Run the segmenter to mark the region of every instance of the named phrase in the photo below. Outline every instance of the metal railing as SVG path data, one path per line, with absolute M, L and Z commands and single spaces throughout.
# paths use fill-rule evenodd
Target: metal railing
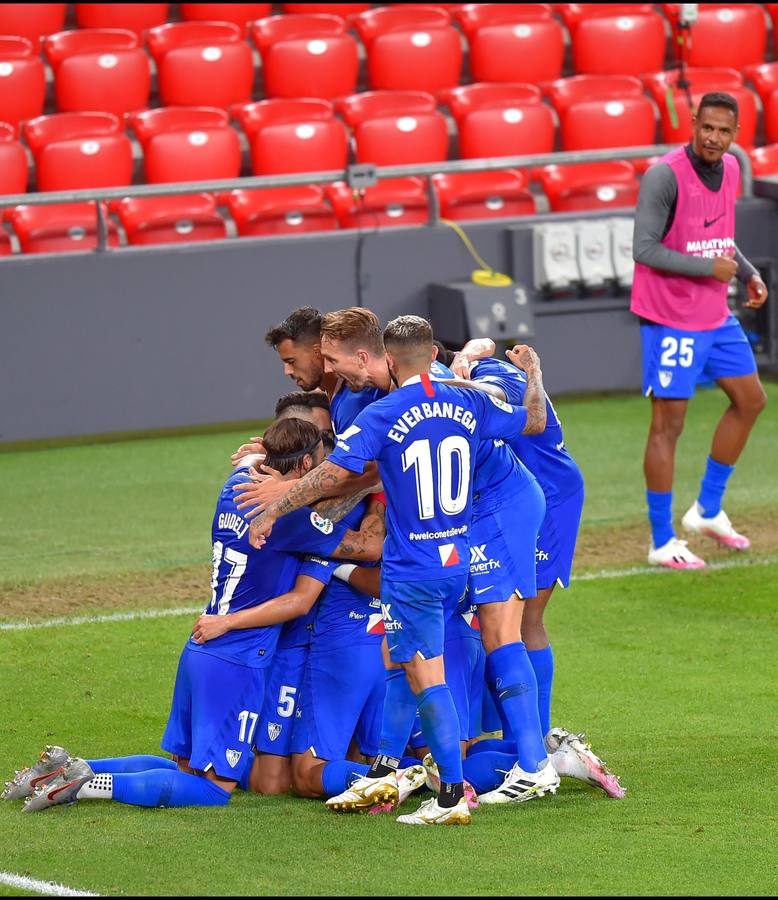
M 416 176 L 426 177 L 430 212 L 429 225 L 436 225 L 440 218 L 439 204 L 432 179 L 434 174 L 499 170 L 509 168 L 531 168 L 549 165 L 563 165 L 644 158 L 662 155 L 677 148 L 678 144 L 661 144 L 582 151 L 567 151 L 519 156 L 461 160 L 445 162 L 377 167 L 363 164 L 352 165 L 343 170 L 320 171 L 270 176 L 248 176 L 235 179 L 112 187 L 82 190 L 39 192 L 0 196 L 0 208 L 22 205 L 43 205 L 60 203 L 95 202 L 97 221 L 97 250 L 107 250 L 108 227 L 100 200 L 168 196 L 207 192 L 219 193 L 237 189 L 250 190 L 345 181 L 355 187 L 364 187 L 378 180 Z M 736 143 L 729 148 L 741 166 L 742 198 L 753 198 L 753 176 L 751 160 L 746 151 Z

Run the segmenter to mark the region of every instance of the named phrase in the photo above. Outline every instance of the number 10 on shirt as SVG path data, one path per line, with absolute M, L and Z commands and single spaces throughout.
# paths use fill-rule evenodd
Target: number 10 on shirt
M 442 440 L 437 447 L 437 479 L 433 467 L 432 448 L 428 439 L 414 441 L 402 454 L 403 472 L 413 468 L 415 476 L 419 516 L 421 520 L 435 518 L 435 485 L 437 485 L 437 501 L 441 512 L 446 515 L 455 515 L 462 512 L 467 506 L 470 477 L 470 448 L 467 439 L 462 436 L 450 435 Z M 455 459 L 457 476 L 456 493 L 454 491 Z

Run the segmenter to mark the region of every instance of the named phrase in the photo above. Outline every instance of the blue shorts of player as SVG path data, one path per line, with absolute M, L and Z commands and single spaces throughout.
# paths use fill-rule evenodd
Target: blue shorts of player
M 204 771 L 212 769 L 220 777 L 242 781 L 253 763 L 252 744 L 264 693 L 266 669 L 243 666 L 206 653 L 196 652 L 184 648 L 179 661 L 170 715 L 161 744 L 162 749 L 171 754 L 189 759 L 191 768 Z
M 402 582 L 381 578 L 381 603 L 389 655 L 393 663 L 408 662 L 418 655 L 424 660 L 442 656 L 445 642 L 445 623 L 459 605 L 467 586 L 467 576 L 464 572 L 452 577 L 426 581 Z
M 281 756 L 290 756 L 292 736 L 309 649 L 309 645 L 277 649 L 268 673 L 266 688 L 261 710 L 260 727 L 255 738 L 255 748 L 258 752 Z
M 566 588 L 569 584 L 584 501 L 584 489 L 582 488 L 569 497 L 546 509 L 546 513 L 538 533 L 536 559 L 536 574 L 538 590 L 548 589 L 556 584 Z
M 345 760 L 353 735 L 363 755 L 372 756 L 378 752 L 380 738 L 385 687 L 385 673 L 380 642 L 371 641 L 348 646 L 318 648 L 312 647 L 306 668 L 299 712 L 295 724 L 291 748 L 291 753 L 304 753 L 310 750 L 316 758 L 327 760 Z
M 652 395 L 661 398 L 688 399 L 694 395 L 696 385 L 701 381 L 716 381 L 721 378 L 746 376 L 756 372 L 756 363 L 752 348 L 737 318 L 731 315 L 724 324 L 715 329 L 704 331 L 689 331 L 658 324 L 641 325 L 643 365 L 643 391 L 646 396 Z
M 505 498 L 496 507 L 492 500 L 481 498 L 474 503 L 471 531 L 469 598 L 472 603 L 479 604 L 507 601 L 514 592 L 521 598 L 536 597 L 536 553 L 538 532 L 545 514 L 545 498 L 539 484 L 533 479 L 525 484 L 522 490 Z

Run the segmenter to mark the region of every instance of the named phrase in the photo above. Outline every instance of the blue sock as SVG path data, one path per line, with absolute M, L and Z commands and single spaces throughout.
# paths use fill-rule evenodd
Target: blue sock
M 368 773 L 370 767 L 366 764 L 357 763 L 345 760 L 335 760 L 327 763 L 322 772 L 322 781 L 325 798 L 333 797 L 343 792 L 357 780 Z
M 648 516 L 651 526 L 653 543 L 655 548 L 659 548 L 675 537 L 675 533 L 672 522 L 672 492 L 654 492 L 647 490 L 646 495 L 649 512 Z
M 511 731 L 511 725 L 500 702 L 496 685 L 496 678 L 491 661 L 491 655 L 486 657 L 485 668 L 485 676 L 486 684 L 491 700 L 491 704 L 496 711 L 502 724 L 502 734 L 503 740 L 511 741 L 515 738 Z
M 122 773 L 136 773 L 154 769 L 164 769 L 177 770 L 177 765 L 173 760 L 153 755 L 134 755 L 125 757 L 111 758 L 106 758 L 95 760 L 87 760 L 88 765 L 97 774 L 109 773 L 113 774 Z
M 403 756 L 411 735 L 416 714 L 417 700 L 408 683 L 404 670 L 400 669 L 392 669 L 386 671 L 386 690 L 378 755 L 399 759 Z
M 697 501 L 701 509 L 701 516 L 711 518 L 717 515 L 721 510 L 721 501 L 729 478 L 736 467 L 720 463 L 708 456 L 706 470 L 702 481 L 700 493 Z
M 515 742 L 496 739 L 485 739 L 476 742 L 468 748 L 467 753 L 468 758 L 472 755 L 488 752 L 494 752 L 508 754 L 517 757 L 517 747 Z
M 516 755 L 496 752 L 484 752 L 468 757 L 464 760 L 463 767 L 464 778 L 472 785 L 478 795 L 493 790 L 503 783 L 505 774 L 511 770 L 516 761 Z
M 459 720 L 454 702 L 448 685 L 442 684 L 425 689 L 418 696 L 418 710 L 424 734 L 439 770 L 441 782 L 456 784 L 463 782 L 460 742 Z
M 538 709 L 537 681 L 523 641 L 502 646 L 489 655 L 501 706 L 508 720 L 517 745 L 519 764 L 528 773 L 535 773 L 547 759 L 547 755 L 541 731 Z
M 550 721 L 551 696 L 554 671 L 554 659 L 552 649 L 550 645 L 544 648 L 535 650 L 528 650 L 527 654 L 536 676 L 538 691 L 538 708 L 542 735 L 547 735 L 551 728 Z
M 231 794 L 204 777 L 167 769 L 152 769 L 142 772 L 118 774 L 113 774 L 113 799 L 124 804 L 149 807 L 222 806 L 228 804 Z

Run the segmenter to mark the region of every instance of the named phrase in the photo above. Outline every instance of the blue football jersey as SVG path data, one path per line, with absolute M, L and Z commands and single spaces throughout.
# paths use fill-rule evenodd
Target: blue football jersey
M 330 413 L 334 431 L 336 437 L 352 425 L 358 414 L 371 403 L 380 398 L 386 396 L 386 392 L 376 388 L 366 388 L 360 391 L 352 391 L 346 382 L 341 380 L 330 402 Z
M 515 435 L 506 440 L 523 463 L 535 476 L 544 492 L 548 507 L 562 501 L 583 487 L 583 479 L 579 468 L 566 448 L 561 424 L 551 400 L 547 396 L 547 422 L 545 430 L 539 435 Z M 471 379 L 493 384 L 504 390 L 509 403 L 517 405 L 523 404 L 527 383 L 525 374 L 514 366 L 497 359 L 489 358 L 478 363 L 471 371 Z
M 512 406 L 480 392 L 445 386 L 425 374 L 409 379 L 403 386 L 364 409 L 339 439 L 330 461 L 350 471 L 362 473 L 366 462 L 376 460 L 387 497 L 387 533 L 383 555 L 383 574 L 393 581 L 429 580 L 461 574 L 468 570 L 473 471 L 479 441 L 521 432 L 527 423 L 527 409 Z
M 244 467 L 235 471 L 226 482 L 219 496 L 212 526 L 213 553 L 212 594 L 204 613 L 218 616 L 254 607 L 292 589 L 301 567 L 300 554 L 302 547 L 326 557 L 336 549 L 347 530 L 345 526 L 320 517 L 309 508 L 303 508 L 277 521 L 266 544 L 258 551 L 249 544 L 249 523 L 235 505 L 233 487 L 245 481 L 248 469 Z M 202 645 L 189 640 L 187 647 L 252 667 L 259 668 L 269 664 L 275 651 L 281 626 L 231 631 Z

